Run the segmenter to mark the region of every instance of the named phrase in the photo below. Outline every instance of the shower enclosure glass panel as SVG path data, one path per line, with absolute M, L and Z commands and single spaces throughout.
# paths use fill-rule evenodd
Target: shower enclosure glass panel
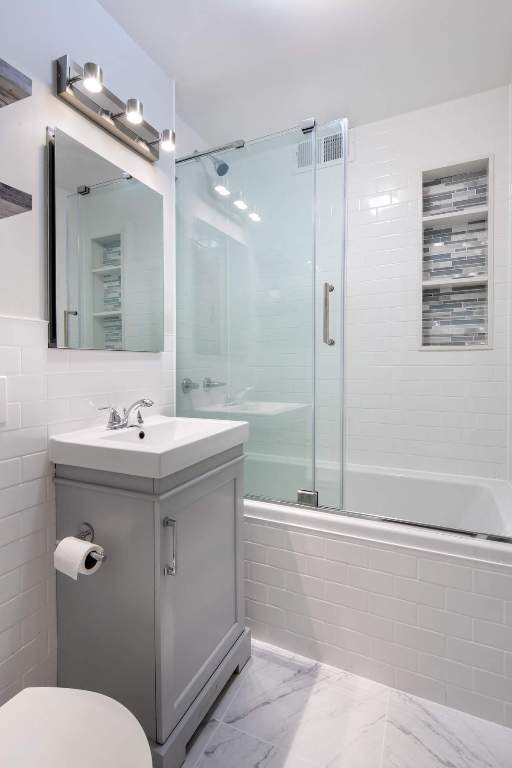
M 246 468 L 246 490 L 249 495 L 296 502 L 298 489 L 315 490 L 315 216 L 315 131 L 305 134 L 298 129 L 248 143 L 244 147 L 177 163 L 177 414 L 248 421 L 250 426 Z
M 236 419 L 250 422 L 250 438 L 247 447 L 246 489 L 249 496 L 296 503 L 299 491 L 310 491 L 298 501 L 338 509 L 342 507 L 342 411 L 346 121 L 338 120 L 306 132 L 297 128 L 224 151 L 215 151 L 177 163 L 177 414 L 195 417 Z

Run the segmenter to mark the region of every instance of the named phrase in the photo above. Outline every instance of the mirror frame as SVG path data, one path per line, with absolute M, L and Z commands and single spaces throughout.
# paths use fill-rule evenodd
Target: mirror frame
M 46 133 L 46 223 L 47 231 L 46 235 L 47 245 L 47 308 L 48 330 L 48 348 L 57 348 L 56 284 L 56 215 L 55 192 L 55 129 L 47 126 Z

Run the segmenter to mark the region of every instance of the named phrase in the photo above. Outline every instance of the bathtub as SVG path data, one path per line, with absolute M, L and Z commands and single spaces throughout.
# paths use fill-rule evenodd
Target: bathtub
M 378 517 L 442 529 L 488 535 L 500 538 L 512 538 L 512 486 L 506 481 L 419 472 L 404 471 L 353 465 L 349 465 L 344 472 L 343 485 L 343 508 L 349 512 Z
M 512 538 L 512 484 L 500 480 L 375 467 L 351 464 L 345 467 L 343 473 L 343 509 L 346 514 L 377 518 L 464 533 L 482 534 L 499 538 Z M 312 463 L 301 457 L 294 458 L 248 452 L 246 463 L 246 487 L 251 497 L 264 488 L 266 499 L 293 499 L 298 489 L 303 487 Z M 333 514 L 344 514 L 334 510 L 338 500 L 339 466 L 332 462 L 318 462 L 317 466 L 316 485 L 322 507 L 333 507 Z
M 503 662 L 506 654 L 512 658 L 512 544 L 502 539 L 510 534 L 511 493 L 507 484 L 496 481 L 387 471 L 352 466 L 345 474 L 346 496 L 350 505 L 361 510 L 358 515 L 247 499 L 245 503 L 246 617 L 254 637 L 339 668 L 498 723 L 512 726 L 512 707 L 510 703 L 510 673 Z M 482 530 L 495 538 L 446 530 L 460 528 Z M 375 519 L 376 512 L 397 521 Z M 420 521 L 421 525 L 402 524 L 399 520 Z

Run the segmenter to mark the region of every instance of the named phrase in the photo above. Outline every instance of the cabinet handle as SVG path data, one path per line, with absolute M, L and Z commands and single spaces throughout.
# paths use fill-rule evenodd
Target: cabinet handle
M 163 520 L 163 527 L 170 529 L 170 532 L 172 539 L 170 550 L 170 561 L 163 567 L 164 575 L 169 576 L 176 575 L 177 570 L 176 561 L 177 531 L 176 521 L 169 517 L 165 517 Z

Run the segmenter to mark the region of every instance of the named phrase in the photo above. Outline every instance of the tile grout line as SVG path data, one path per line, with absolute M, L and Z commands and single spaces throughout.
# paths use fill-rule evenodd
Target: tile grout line
M 387 735 L 389 720 L 389 713 L 392 689 L 388 691 L 388 694 L 386 708 L 384 730 L 381 751 L 381 755 L 379 765 L 380 768 L 385 768 L 384 763 L 386 744 Z

